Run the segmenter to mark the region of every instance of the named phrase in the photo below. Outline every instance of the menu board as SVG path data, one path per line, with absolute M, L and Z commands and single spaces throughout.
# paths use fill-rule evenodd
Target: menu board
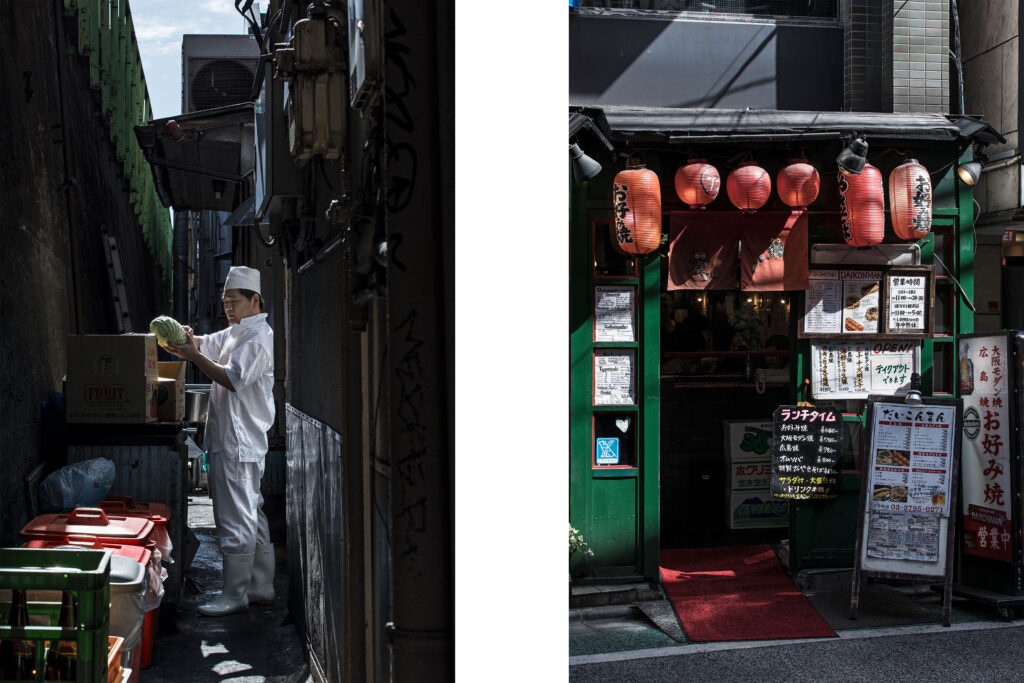
M 963 553 L 1012 563 L 1012 510 L 1013 484 L 1011 470 L 1015 421 L 1011 400 L 1015 390 L 1011 369 L 1011 350 L 1007 335 L 1003 334 L 963 337 L 959 347 L 960 389 L 964 406 L 962 446 L 963 452 L 962 492 L 963 490 Z
M 926 309 L 928 305 L 927 288 L 927 278 L 923 276 L 892 275 L 887 277 L 888 285 L 887 329 L 891 332 L 917 332 L 926 330 Z
M 955 406 L 916 406 L 899 403 L 887 403 L 875 402 L 875 416 L 869 456 L 871 511 L 933 513 L 947 518 L 950 512 L 948 503 L 955 417 Z
M 594 405 L 636 405 L 636 375 L 635 352 L 627 349 L 600 349 L 594 351 Z
M 913 372 L 918 372 L 919 343 L 906 341 L 834 340 L 814 340 L 811 345 L 811 368 L 812 394 L 815 399 L 864 399 L 870 394 L 892 395 L 896 396 L 905 394 L 910 387 L 910 377 Z
M 853 586 L 851 593 L 851 616 L 856 617 L 861 575 L 900 579 L 944 580 L 943 623 L 949 626 L 951 615 L 952 563 L 954 542 L 956 499 L 958 488 L 962 399 L 931 398 L 895 401 L 873 396 L 868 401 L 864 457 L 865 475 L 861 489 Z
M 594 286 L 594 342 L 635 342 L 635 314 L 636 288 L 631 286 Z
M 773 417 L 773 435 L 771 447 L 771 462 L 770 491 L 774 497 L 796 500 L 820 500 L 836 498 L 838 492 L 839 472 L 837 468 L 841 447 L 842 416 L 838 410 L 783 405 L 776 408 Z
M 809 272 L 808 286 L 804 299 L 804 311 L 798 331 L 798 337 L 832 337 L 877 336 L 912 338 L 923 338 L 930 335 L 932 322 L 930 313 L 934 296 L 934 268 L 929 266 L 860 267 L 859 266 L 813 266 Z
M 856 270 L 828 269 L 830 270 L 810 270 L 808 288 L 805 298 L 805 312 L 803 320 L 803 333 L 808 334 L 870 334 L 879 332 L 879 293 L 882 271 L 874 270 Z
M 840 285 L 838 270 L 810 270 L 809 275 L 809 283 L 805 298 L 804 331 L 808 333 L 825 334 L 839 334 L 842 329 L 842 293 Z

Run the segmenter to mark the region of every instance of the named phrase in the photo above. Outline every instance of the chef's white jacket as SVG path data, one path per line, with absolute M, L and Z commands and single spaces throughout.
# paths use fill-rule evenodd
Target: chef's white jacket
M 260 313 L 243 319 L 238 323 L 216 333 L 196 336 L 203 354 L 225 368 L 225 372 L 235 391 L 230 391 L 216 382 L 212 383 L 203 444 L 208 452 L 235 459 L 240 462 L 257 462 L 262 464 L 268 447 L 267 432 L 272 426 L 275 418 L 275 405 L 273 397 L 274 372 L 273 361 L 273 331 L 266 321 L 267 313 Z

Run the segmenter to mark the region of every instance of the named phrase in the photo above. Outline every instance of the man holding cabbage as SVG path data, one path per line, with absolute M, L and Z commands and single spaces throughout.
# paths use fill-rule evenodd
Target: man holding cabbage
M 199 607 L 200 614 L 218 616 L 244 611 L 250 603 L 272 604 L 274 597 L 273 583 L 275 560 L 260 488 L 268 442 L 267 433 L 275 419 L 273 349 L 273 333 L 261 308 L 262 301 L 259 270 L 236 265 L 229 270 L 221 300 L 230 327 L 208 335 L 194 335 L 189 326 L 181 327 L 184 339 L 173 330 L 163 339 L 165 331 L 154 323 L 153 330 L 164 348 L 181 358 L 192 362 L 212 380 L 204 442 L 209 462 L 209 483 L 218 540 L 223 556 L 223 591 L 217 599 Z

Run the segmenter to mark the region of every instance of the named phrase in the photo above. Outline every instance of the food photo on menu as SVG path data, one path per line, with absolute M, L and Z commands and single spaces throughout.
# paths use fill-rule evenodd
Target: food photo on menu
M 844 299 L 845 305 L 843 313 L 844 321 L 844 330 L 848 332 L 867 333 L 878 333 L 879 305 L 879 285 L 877 281 L 863 280 L 848 280 L 844 283 Z
M 910 454 L 909 451 L 903 450 L 877 449 L 876 462 L 880 464 L 895 465 L 905 467 L 909 465 Z

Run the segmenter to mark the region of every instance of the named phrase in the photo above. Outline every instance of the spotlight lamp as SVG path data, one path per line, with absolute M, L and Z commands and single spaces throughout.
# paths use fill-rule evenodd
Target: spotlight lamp
M 957 173 L 962 182 L 969 186 L 975 185 L 984 169 L 997 162 L 1002 162 L 1011 163 L 1008 160 L 1018 157 L 1018 152 L 1015 148 L 990 155 L 979 154 L 977 159 L 973 161 L 961 164 L 957 169 Z M 1006 164 L 998 164 L 1001 166 Z
M 969 186 L 975 185 L 980 176 L 983 165 L 981 161 L 972 161 L 961 164 L 958 168 L 957 173 L 962 182 Z
M 866 160 L 866 156 L 868 149 L 868 145 L 863 136 L 857 135 L 843 150 L 836 159 L 838 165 L 841 172 L 846 175 L 859 175 L 864 167 Z
M 570 155 L 574 177 L 577 182 L 582 182 L 591 179 L 601 172 L 602 166 L 596 161 L 586 155 L 576 143 L 570 144 Z

